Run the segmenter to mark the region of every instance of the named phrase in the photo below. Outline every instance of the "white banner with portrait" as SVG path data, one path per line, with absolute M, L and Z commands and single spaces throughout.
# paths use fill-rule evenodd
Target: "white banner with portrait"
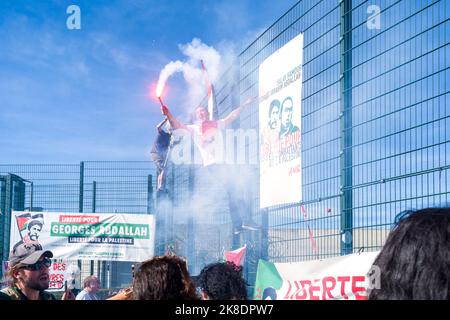
M 142 261 L 152 257 L 154 253 L 155 229 L 155 220 L 153 215 L 144 214 L 92 213 L 33 212 L 13 211 L 11 220 L 10 251 L 20 245 L 29 243 L 40 244 L 44 250 L 51 250 L 55 259 L 76 260 L 136 261 Z
M 303 33 L 293 39 L 262 62 L 259 68 L 259 95 L 260 99 L 259 108 L 260 144 L 260 207 L 264 208 L 276 205 L 297 202 L 302 200 L 301 177 L 301 101 L 302 79 L 303 49 Z

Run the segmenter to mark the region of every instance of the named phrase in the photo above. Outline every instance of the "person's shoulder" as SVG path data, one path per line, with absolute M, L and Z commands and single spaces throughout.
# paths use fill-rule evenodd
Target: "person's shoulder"
M 166 132 L 166 131 L 161 129 L 161 131 L 159 133 L 160 135 L 165 137 L 169 137 L 172 135 L 170 133 Z
M 49 292 L 43 291 L 41 293 L 41 299 L 44 300 L 56 300 L 56 299 L 55 295 Z

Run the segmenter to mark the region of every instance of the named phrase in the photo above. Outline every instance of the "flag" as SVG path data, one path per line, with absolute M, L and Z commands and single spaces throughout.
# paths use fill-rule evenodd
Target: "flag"
M 258 263 L 257 272 L 255 284 L 254 299 L 257 300 L 264 300 L 270 297 L 270 299 L 275 300 L 277 299 L 277 290 L 280 290 L 283 284 L 283 280 L 276 267 L 274 263 L 273 263 L 259 259 Z
M 244 247 L 242 247 L 233 251 L 224 251 L 225 260 L 228 262 L 232 262 L 233 263 L 237 266 L 241 266 L 244 262 L 245 258 L 246 246 L 245 244 Z
M 218 113 L 216 101 L 215 99 L 214 88 L 211 82 L 210 81 L 206 68 L 203 62 L 203 60 L 201 60 L 201 66 L 205 73 L 205 77 L 207 86 L 208 98 L 208 110 L 210 119 L 208 120 L 216 120 L 218 117 Z
M 301 210 L 303 214 L 304 218 L 308 231 L 309 236 L 311 243 L 313 252 L 316 253 L 317 253 L 316 243 L 315 240 L 314 235 L 307 221 L 307 214 L 304 205 L 302 203 L 301 207 Z

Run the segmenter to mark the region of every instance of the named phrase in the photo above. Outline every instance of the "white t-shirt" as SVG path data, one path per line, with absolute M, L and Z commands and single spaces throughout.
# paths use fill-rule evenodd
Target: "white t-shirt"
M 224 140 L 223 136 L 222 131 L 225 127 L 225 123 L 224 120 L 219 120 L 215 121 L 207 121 L 200 124 L 187 125 L 188 130 L 193 134 L 193 139 L 200 152 L 203 161 L 203 165 L 206 166 L 214 164 L 223 163 L 224 144 Z

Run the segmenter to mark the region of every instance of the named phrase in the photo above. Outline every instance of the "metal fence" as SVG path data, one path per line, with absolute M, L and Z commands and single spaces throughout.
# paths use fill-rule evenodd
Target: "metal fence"
M 77 164 L 36 164 L 10 165 L 0 164 L 0 179 L 1 187 L 0 208 L 1 214 L 0 218 L 1 256 L 4 261 L 8 260 L 9 248 L 9 239 L 12 210 L 24 210 L 58 212 L 132 213 L 137 214 L 154 214 L 154 183 L 155 169 L 151 162 L 108 162 L 87 161 Z M 103 288 L 111 289 L 129 285 L 131 281 L 131 265 L 135 262 L 120 262 L 78 261 L 73 264 L 77 264 L 80 270 L 76 283 L 77 288 L 82 287 L 82 280 L 87 276 L 93 274 L 98 275 Z
M 263 226 L 263 231 L 233 236 L 223 192 L 202 181 L 201 167 L 193 166 L 169 166 L 168 179 L 170 206 L 160 200 L 154 209 L 151 196 L 153 167 L 147 162 L 86 162 L 80 165 L 0 165 L 0 175 L 12 173 L 30 181 L 24 182 L 25 204 L 14 204 L 25 207 L 41 207 L 46 210 L 147 213 L 155 211 L 157 215 L 157 254 L 163 254 L 170 245 L 176 253 L 187 256 L 191 274 L 197 274 L 205 264 L 221 258 L 223 250 L 247 244 L 248 248 L 245 270 L 248 283 L 254 284 L 257 260 L 262 258 L 277 262 L 301 261 L 347 254 L 360 250 L 377 250 L 382 246 L 396 214 L 405 209 L 444 205 L 450 202 L 450 142 L 449 49 L 449 0 L 402 1 L 392 0 L 365 1 L 301 0 L 240 54 L 237 61 L 215 86 L 220 115 L 225 115 L 240 102 L 258 94 L 258 66 L 269 56 L 300 33 L 304 32 L 304 49 L 302 103 L 302 174 L 303 202 L 259 210 L 259 166 L 246 167 L 256 176 L 248 185 L 246 196 L 255 220 Z M 256 102 L 243 112 L 236 127 L 258 130 L 258 106 Z M 199 194 L 208 194 L 215 203 L 214 210 L 208 211 L 209 204 L 194 205 L 192 200 Z M 260 147 L 257 139 L 250 139 L 245 147 L 256 149 Z M 379 9 L 379 14 L 370 18 L 369 5 Z M 14 199 L 6 197 L 1 200 L 2 206 L 11 205 Z M 90 266 L 84 270 L 95 272 L 108 266 Z M 115 272 L 125 274 L 129 266 L 125 264 L 123 268 L 116 267 Z M 14 179 L 2 179 L 2 190 Z M 379 25 L 369 25 L 367 20 L 378 19 Z M 3 231 L 3 249 L 9 241 Z
M 300 33 L 304 32 L 304 47 L 302 107 L 302 176 L 303 202 L 259 210 L 258 178 L 249 184 L 248 202 L 252 204 L 252 214 L 264 228 L 262 233 L 247 233 L 238 237 L 221 239 L 220 247 L 249 245 L 246 269 L 248 283 L 254 284 L 257 260 L 262 257 L 277 262 L 288 262 L 330 257 L 362 250 L 370 251 L 379 249 L 383 244 L 396 214 L 405 209 L 447 205 L 450 201 L 450 136 L 449 55 L 449 0 L 412 1 L 383 0 L 379 1 L 358 1 L 304 0 L 298 2 L 239 55 L 236 63 L 216 86 L 220 115 L 225 115 L 241 102 L 258 95 L 258 67 L 265 59 Z M 244 111 L 236 127 L 259 130 L 258 104 L 254 103 Z M 214 238 L 214 228 L 231 229 L 227 221 L 227 208 L 210 218 L 210 239 Z M 258 148 L 258 139 L 248 141 L 247 148 Z M 193 246 L 205 246 L 205 237 L 199 237 Z M 189 182 L 182 183 L 178 180 L 179 189 L 189 190 Z M 175 169 L 180 177 L 187 172 Z M 211 252 L 217 247 L 216 241 L 210 248 Z

